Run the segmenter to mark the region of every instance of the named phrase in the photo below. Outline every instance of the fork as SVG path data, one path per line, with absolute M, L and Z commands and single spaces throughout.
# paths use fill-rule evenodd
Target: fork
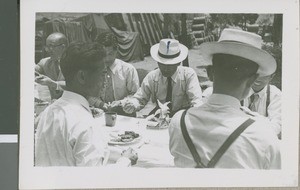
M 143 146 L 143 145 L 148 144 L 150 143 L 150 139 L 145 139 L 147 140 L 143 140 L 145 141 L 140 145 L 136 148 L 139 149 Z

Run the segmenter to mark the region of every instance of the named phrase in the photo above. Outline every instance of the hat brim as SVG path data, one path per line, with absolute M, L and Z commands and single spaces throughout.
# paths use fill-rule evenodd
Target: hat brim
M 156 61 L 160 63 L 168 65 L 172 65 L 175 64 L 180 63 L 187 57 L 188 53 L 188 48 L 185 46 L 181 44 L 179 44 L 180 53 L 178 57 L 169 59 L 160 57 L 158 53 L 159 46 L 159 42 L 158 44 L 153 45 L 150 50 L 151 57 Z
M 261 76 L 265 76 L 273 74 L 276 70 L 277 65 L 275 60 L 274 57 L 265 51 L 249 45 L 235 42 L 209 42 L 207 43 L 202 43 L 199 48 L 203 57 L 208 63 L 208 64 L 212 64 L 212 55 L 220 53 L 233 55 L 245 58 L 250 60 L 258 64 L 259 67 L 257 73 Z

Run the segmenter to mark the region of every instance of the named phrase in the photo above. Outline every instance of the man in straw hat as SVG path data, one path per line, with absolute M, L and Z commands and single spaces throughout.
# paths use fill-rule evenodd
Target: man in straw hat
M 154 70 L 149 73 L 142 82 L 141 86 L 132 98 L 126 102 L 123 108 L 125 112 L 130 113 L 138 111 L 146 105 L 151 97 L 153 102 L 161 101 L 162 103 L 171 102 L 168 104 L 171 114 L 181 109 L 201 105 L 201 90 L 197 76 L 194 70 L 191 68 L 180 66 L 180 63 L 187 57 L 188 53 L 187 47 L 181 44 L 177 40 L 171 39 L 162 39 L 159 43 L 152 46 L 150 52 L 153 59 L 158 62 L 159 69 Z M 155 113 L 154 109 L 149 113 Z
M 240 101 L 247 96 L 252 85 L 258 76 L 266 76 L 272 74 L 276 68 L 276 63 L 274 58 L 269 54 L 261 49 L 261 37 L 255 34 L 235 29 L 224 29 L 218 42 L 205 43 L 200 46 L 203 55 L 208 59 L 212 60 L 214 75 L 213 93 L 203 105 L 176 113 L 172 119 L 169 129 L 170 139 L 170 152 L 174 157 L 175 165 L 179 167 L 214 168 L 236 168 L 259 169 L 281 169 L 281 159 L 279 147 L 279 141 L 272 129 L 270 121 L 261 117 L 253 117 L 240 110 Z

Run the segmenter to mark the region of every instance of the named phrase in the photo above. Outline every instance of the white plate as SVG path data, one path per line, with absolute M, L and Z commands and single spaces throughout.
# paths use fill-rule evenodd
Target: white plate
M 146 125 L 148 129 L 154 129 L 158 130 L 162 129 L 166 129 L 170 126 L 169 125 L 165 125 L 162 127 L 158 127 L 157 124 L 158 126 L 158 122 L 152 121 L 147 121 L 147 124 Z
M 111 138 L 110 140 L 109 138 L 108 144 L 113 145 L 126 145 L 135 143 L 139 141 L 141 141 L 139 140 L 143 137 L 139 134 L 139 137 L 136 138 L 131 141 L 127 142 L 116 142 L 111 140 L 117 138 L 118 138 L 118 134 L 124 134 L 124 132 L 113 132 L 109 134 Z

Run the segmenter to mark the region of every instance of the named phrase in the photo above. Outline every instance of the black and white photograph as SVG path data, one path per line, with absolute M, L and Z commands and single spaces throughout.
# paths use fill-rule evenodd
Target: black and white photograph
M 34 188 L 94 188 L 195 187 L 291 186 L 298 184 L 298 153 L 298 92 L 292 92 L 299 87 L 289 87 L 293 83 L 297 85 L 299 81 L 291 81 L 287 78 L 298 78 L 292 70 L 298 67 L 296 59 L 298 46 L 288 39 L 297 31 L 292 31 L 290 36 L 286 36 L 287 25 L 286 20 L 293 18 L 285 10 L 275 9 L 259 9 L 257 3 L 247 11 L 227 10 L 215 12 L 211 3 L 208 10 L 196 11 L 186 4 L 183 11 L 169 11 L 176 9 L 176 3 L 169 8 L 152 10 L 153 5 L 144 11 L 138 11 L 138 5 L 131 6 L 127 9 L 113 9 L 114 4 L 96 8 L 97 2 L 79 4 L 88 8 L 79 7 L 66 3 L 57 9 L 38 7 L 39 3 L 32 1 L 21 5 L 21 16 L 29 15 L 25 13 L 30 5 L 37 5 L 30 9 L 30 17 L 21 22 L 21 73 L 31 81 L 21 84 L 21 106 L 27 107 L 26 115 L 21 111 L 20 142 L 20 189 Z M 297 103 L 290 102 L 289 96 L 294 98 Z M 27 68 L 22 70 L 22 64 L 27 64 Z M 30 21 L 29 25 L 25 27 L 25 20 Z M 212 180 L 222 176 L 220 181 Z M 239 177 L 237 181 L 231 179 Z

